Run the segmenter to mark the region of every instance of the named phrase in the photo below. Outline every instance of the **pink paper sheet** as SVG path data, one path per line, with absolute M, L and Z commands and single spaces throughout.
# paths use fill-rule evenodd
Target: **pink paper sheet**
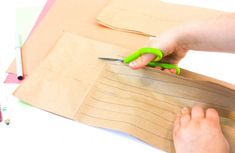
M 29 36 L 29 38 L 31 34 L 42 20 L 46 15 L 49 10 L 56 0 L 48 0 L 42 11 L 39 16 L 38 19 L 35 24 Z
M 19 80 L 17 79 L 17 75 L 13 73 L 8 73 L 8 74 L 4 82 L 5 83 L 12 83 L 19 84 L 24 80 Z
M 47 2 L 44 7 L 37 20 L 35 24 L 28 37 L 30 37 L 33 32 L 37 27 L 46 15 L 49 10 L 56 0 L 47 0 Z M 19 81 L 17 78 L 16 74 L 10 73 L 9 73 L 6 78 L 4 82 L 5 83 L 16 83 L 18 84 L 22 82 L 23 81 Z

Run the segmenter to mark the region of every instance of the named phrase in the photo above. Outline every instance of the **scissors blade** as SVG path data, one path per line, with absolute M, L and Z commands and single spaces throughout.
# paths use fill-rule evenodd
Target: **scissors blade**
M 97 58 L 103 60 L 116 61 L 123 62 L 123 59 L 111 58 L 103 57 L 99 57 Z

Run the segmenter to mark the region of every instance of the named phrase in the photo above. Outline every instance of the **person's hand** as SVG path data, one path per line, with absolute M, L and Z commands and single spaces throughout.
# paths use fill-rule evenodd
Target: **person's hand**
M 170 31 L 158 37 L 153 38 L 148 42 L 147 47 L 157 48 L 162 50 L 164 53 L 164 57 L 161 62 L 164 62 L 174 64 L 178 64 L 179 61 L 184 57 L 188 50 L 187 48 L 187 44 L 184 44 L 184 41 L 180 39 L 179 33 L 175 31 Z M 141 56 L 136 60 L 130 63 L 129 66 L 134 69 L 137 69 L 142 68 L 148 64 L 151 61 L 156 57 L 152 54 L 145 54 Z M 175 70 L 176 69 L 166 69 L 162 71 L 176 73 Z M 160 67 L 156 67 L 156 69 L 163 69 Z
M 164 53 L 164 57 L 162 61 L 168 63 L 173 64 L 177 64 L 185 55 L 189 49 L 191 50 L 219 52 L 224 52 L 235 53 L 235 42 L 234 44 L 235 38 L 235 13 L 225 13 L 225 14 L 214 17 L 210 19 L 198 21 L 193 21 L 180 26 L 165 33 L 156 38 L 153 38 L 146 47 L 149 47 L 161 49 Z M 133 62 L 129 63 L 129 66 L 134 69 L 138 69 L 144 67 L 148 63 L 155 58 L 154 55 L 148 54 L 144 54 Z M 171 72 L 171 70 L 163 70 L 166 71 Z M 159 67 L 156 69 L 160 69 Z

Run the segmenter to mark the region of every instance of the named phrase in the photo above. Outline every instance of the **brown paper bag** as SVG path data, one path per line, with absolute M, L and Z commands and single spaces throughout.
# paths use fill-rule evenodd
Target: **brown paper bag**
M 184 106 L 192 106 L 196 104 L 203 106 L 205 108 L 212 107 L 218 110 L 221 116 L 221 122 L 223 130 L 230 144 L 233 152 L 235 148 L 235 118 L 234 114 L 235 102 L 235 90 L 216 84 L 217 80 L 211 78 L 207 79 L 213 82 L 202 81 L 166 73 L 149 68 L 133 71 L 126 64 L 115 62 L 106 62 L 96 59 L 100 56 L 107 57 L 118 57 L 118 54 L 128 52 L 127 49 L 68 33 L 64 33 L 53 48 L 51 52 L 35 71 L 21 84 L 14 94 L 18 98 L 25 101 L 34 106 L 70 119 L 94 126 L 113 129 L 128 133 L 148 143 L 165 151 L 174 152 L 172 140 L 172 124 L 177 112 Z M 208 77 L 198 75 L 206 80 Z
M 216 17 L 224 13 L 224 12 L 217 11 L 208 9 L 188 6 L 173 4 L 162 2 L 159 0 L 111 0 L 108 5 L 104 8 L 97 18 L 98 23 L 114 29 L 146 35 L 155 36 L 159 35 L 161 33 L 186 22 L 197 20 L 207 19 L 212 17 Z

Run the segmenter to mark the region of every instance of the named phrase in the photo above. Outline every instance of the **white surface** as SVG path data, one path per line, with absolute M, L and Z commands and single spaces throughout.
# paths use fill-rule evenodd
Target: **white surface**
M 2 1 L 0 7 L 0 17 L 2 21 L 0 25 L 0 38 L 1 42 L 0 49 L 0 102 L 3 106 L 7 106 L 8 110 L 4 112 L 4 118 L 11 118 L 11 123 L 8 127 L 4 123 L 0 123 L 0 152 L 3 153 L 81 153 L 111 153 L 129 152 L 142 153 L 146 152 L 151 153 L 159 153 L 162 152 L 134 138 L 122 133 L 91 127 L 48 113 L 44 111 L 21 104 L 15 97 L 11 96 L 11 94 L 17 85 L 3 84 L 2 83 L 6 75 L 4 72 L 15 56 L 14 45 L 15 22 L 14 11 L 16 6 L 42 6 L 46 0 L 9 0 L 7 1 Z M 235 62 L 235 54 L 210 53 L 204 52 L 190 52 L 187 56 L 180 64 L 181 67 L 217 78 L 231 83 L 235 84 L 235 74 L 234 70 Z M 192 4 L 211 8 L 215 8 L 219 10 L 235 11 L 235 6 L 233 0 L 177 0 L 166 0 L 164 1 L 177 2 L 184 4 Z

